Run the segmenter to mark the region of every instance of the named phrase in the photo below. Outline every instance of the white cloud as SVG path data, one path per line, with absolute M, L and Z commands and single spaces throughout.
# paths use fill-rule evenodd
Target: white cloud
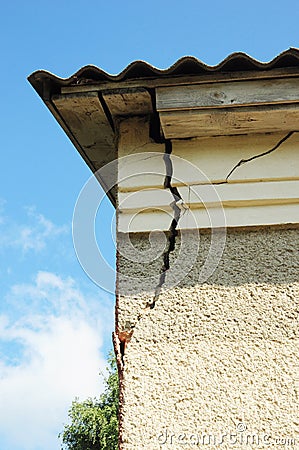
M 105 367 L 105 359 L 101 352 L 104 334 L 112 328 L 112 305 L 108 296 L 97 299 L 85 297 L 71 278 L 64 279 L 50 272 L 39 272 L 32 284 L 17 285 L 12 288 L 7 300 L 17 312 L 14 323 L 8 316 L 0 315 L 0 340 L 22 344 L 22 358 L 12 366 L 6 362 L 0 363 L 0 433 L 14 450 L 53 450 L 59 448 L 58 434 L 67 420 L 67 411 L 73 399 L 78 396 L 82 399 L 99 395 L 101 388 L 101 379 L 98 374 Z
M 64 234 L 68 231 L 68 227 L 64 226 L 58 226 L 49 220 L 45 218 L 42 214 L 36 212 L 35 208 L 31 207 L 32 208 L 26 208 L 27 214 L 29 219 L 31 219 L 31 226 L 21 225 L 18 226 L 18 232 L 16 238 L 11 241 L 13 245 L 19 247 L 24 251 L 32 250 L 39 251 L 45 248 L 48 239 L 54 238 L 62 234 Z
M 4 206 L 5 202 L 0 200 L 0 220 L 1 230 L 0 247 L 5 248 L 10 247 L 20 249 L 24 252 L 27 252 L 31 250 L 38 252 L 45 248 L 48 241 L 68 232 L 70 228 L 66 225 L 58 226 L 41 214 L 37 212 L 34 207 L 29 207 L 25 208 L 26 214 L 26 218 L 28 223 L 24 224 L 17 223 L 4 216 Z
M 4 219 L 4 210 L 6 202 L 4 199 L 0 198 L 0 226 L 3 223 Z

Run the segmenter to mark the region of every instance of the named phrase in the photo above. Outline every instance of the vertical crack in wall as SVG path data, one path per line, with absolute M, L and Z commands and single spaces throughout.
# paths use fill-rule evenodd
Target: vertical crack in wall
M 121 355 L 122 366 L 124 363 L 124 355 L 127 343 L 129 342 L 133 334 L 135 328 L 145 313 L 154 308 L 166 279 L 167 272 L 170 268 L 170 253 L 174 251 L 176 242 L 176 238 L 178 234 L 177 229 L 178 223 L 182 214 L 187 208 L 177 188 L 172 186 L 173 168 L 171 157 L 172 149 L 172 144 L 171 140 L 165 140 L 165 152 L 163 158 L 165 164 L 166 172 L 164 183 L 164 189 L 169 189 L 173 197 L 173 201 L 170 205 L 173 211 L 173 217 L 168 232 L 169 232 L 167 249 L 163 252 L 163 263 L 160 272 L 159 281 L 155 289 L 154 295 L 151 301 L 149 301 L 137 317 L 136 323 L 132 326 L 131 323 L 125 330 L 117 332 L 118 342 L 118 348 Z M 294 134 L 299 132 L 298 130 L 293 130 L 288 133 L 276 143 L 273 147 L 266 151 L 246 159 L 241 159 L 230 171 L 226 177 L 225 181 L 213 184 L 224 184 L 228 183 L 229 179 L 236 169 L 244 164 L 272 153 L 276 150 L 287 140 Z
M 148 302 L 147 307 L 153 309 L 160 294 L 162 288 L 165 282 L 166 274 L 170 267 L 170 253 L 175 250 L 176 237 L 178 233 L 177 230 L 178 223 L 182 213 L 182 208 L 186 209 L 185 208 L 183 200 L 177 188 L 172 186 L 173 167 L 171 158 L 172 148 L 172 144 L 170 140 L 165 140 L 165 152 L 163 158 L 165 164 L 166 172 L 164 183 L 164 189 L 169 189 L 172 195 L 174 200 L 170 205 L 173 211 L 173 218 L 169 230 L 168 244 L 167 248 L 163 254 L 163 263 L 160 275 L 159 282 L 155 289 L 155 293 L 153 298 L 151 302 Z
M 137 317 L 136 323 L 134 325 L 130 325 L 126 330 L 118 332 L 118 346 L 121 356 L 121 360 L 122 368 L 124 365 L 124 355 L 126 347 L 132 337 L 134 329 L 142 318 L 144 314 L 154 308 L 166 279 L 167 272 L 170 268 L 170 253 L 174 251 L 176 243 L 176 238 L 178 234 L 177 228 L 180 217 L 188 208 L 184 202 L 177 188 L 172 186 L 173 169 L 173 165 L 171 160 L 172 144 L 170 140 L 165 140 L 165 152 L 163 158 L 165 164 L 166 172 L 164 183 L 164 189 L 169 189 L 173 197 L 173 200 L 170 205 L 173 211 L 173 217 L 168 232 L 169 234 L 167 247 L 163 254 L 163 261 L 160 273 L 159 281 L 155 289 L 153 298 L 146 305 Z

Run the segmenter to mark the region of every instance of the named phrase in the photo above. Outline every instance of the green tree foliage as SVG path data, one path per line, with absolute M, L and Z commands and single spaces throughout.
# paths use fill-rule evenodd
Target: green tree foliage
M 118 418 L 119 390 L 117 370 L 114 356 L 110 355 L 108 360 L 109 366 L 108 371 L 108 375 L 105 379 L 106 388 L 103 394 L 97 399 L 88 399 L 82 402 L 77 400 L 73 401 L 69 412 L 70 424 L 65 425 L 63 432 L 59 435 L 62 439 L 62 448 L 68 450 L 117 450 L 118 446 Z

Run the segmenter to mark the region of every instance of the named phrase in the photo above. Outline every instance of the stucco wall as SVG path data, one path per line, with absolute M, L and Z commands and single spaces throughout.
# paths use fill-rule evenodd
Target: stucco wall
M 153 309 L 145 307 L 154 294 L 148 286 L 137 279 L 151 276 L 158 281 L 162 260 L 158 257 L 151 263 L 142 263 L 142 253 L 139 262 L 129 261 L 132 251 L 120 233 L 118 236 L 119 249 L 123 252 L 118 257 L 119 272 L 133 278 L 124 279 L 119 275 L 119 294 L 117 306 L 117 332 L 133 330 L 130 342 L 125 347 L 122 374 L 121 443 L 122 450 L 142 449 L 167 449 L 196 448 L 269 448 L 269 444 L 282 448 L 293 445 L 295 438 L 299 442 L 298 394 L 299 390 L 298 337 L 299 288 L 298 277 L 298 229 L 265 229 L 228 232 L 225 249 L 217 268 L 211 277 L 203 283 L 199 281 L 202 264 L 206 258 L 210 244 L 210 235 L 206 233 L 200 235 L 200 246 L 194 266 L 179 285 L 161 292 Z M 186 259 L 193 253 L 195 244 L 198 240 L 196 232 L 188 231 L 181 249 L 178 235 L 175 252 L 171 256 L 171 267 L 175 268 L 173 276 L 180 273 L 177 257 L 180 253 Z M 137 251 L 148 249 L 148 236 L 144 234 L 133 234 L 130 240 Z

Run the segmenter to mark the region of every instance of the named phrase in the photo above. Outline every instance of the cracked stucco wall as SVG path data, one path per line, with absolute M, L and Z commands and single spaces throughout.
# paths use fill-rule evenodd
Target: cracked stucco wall
M 122 251 L 118 256 L 118 267 L 120 274 L 128 275 L 126 279 L 119 277 L 119 292 L 125 287 L 126 295 L 119 295 L 117 303 L 117 331 L 134 329 L 124 350 L 122 371 L 121 450 L 195 448 L 189 441 L 192 434 L 199 436 L 203 433 L 214 434 L 234 432 L 239 423 L 245 424 L 249 433 L 256 433 L 299 440 L 298 397 L 299 393 L 298 338 L 299 287 L 298 278 L 298 229 L 285 229 L 262 228 L 255 230 L 228 230 L 226 246 L 221 260 L 214 274 L 204 283 L 198 283 L 199 273 L 210 246 L 210 234 L 206 232 L 200 234 L 200 250 L 193 268 L 178 286 L 162 291 L 153 309 L 144 309 L 155 292 L 150 289 L 144 292 L 142 278 L 157 277 L 161 268 L 161 256 L 148 263 L 134 262 L 129 259 L 134 248 L 141 253 L 149 248 L 148 236 L 145 232 L 130 235 L 132 248 L 122 234 L 118 234 L 118 244 Z M 196 236 L 194 231 L 188 231 L 181 249 L 179 235 L 170 263 L 174 267 L 180 250 L 187 257 L 193 250 Z M 210 448 L 232 448 L 226 442 Z M 243 448 L 269 448 L 263 444 Z M 186 441 L 179 441 L 185 433 Z

